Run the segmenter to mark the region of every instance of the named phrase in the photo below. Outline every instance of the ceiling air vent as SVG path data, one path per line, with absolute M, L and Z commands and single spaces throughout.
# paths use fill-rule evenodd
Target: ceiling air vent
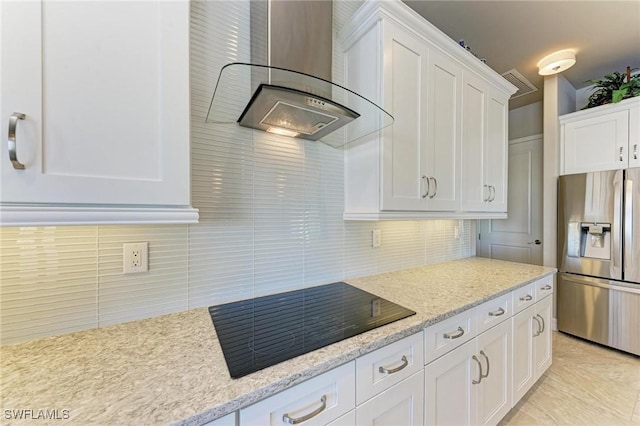
M 515 69 L 513 69 L 502 74 L 504 78 L 519 89 L 512 95 L 510 99 L 512 99 L 532 93 L 539 90 L 521 74 Z

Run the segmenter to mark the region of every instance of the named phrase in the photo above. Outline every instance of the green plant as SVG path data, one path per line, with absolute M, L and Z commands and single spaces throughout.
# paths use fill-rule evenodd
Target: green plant
M 600 80 L 589 80 L 588 82 L 594 85 L 595 92 L 591 94 L 588 99 L 588 103 L 583 109 L 591 108 L 609 103 L 617 103 L 624 99 L 640 95 L 640 74 L 631 76 L 616 71 L 606 75 Z M 634 71 L 638 68 L 631 70 L 629 71 Z

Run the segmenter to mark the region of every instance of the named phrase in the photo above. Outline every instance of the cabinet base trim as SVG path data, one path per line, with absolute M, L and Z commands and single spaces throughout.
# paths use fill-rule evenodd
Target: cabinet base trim
M 410 220 L 433 219 L 507 219 L 507 213 L 503 212 L 437 212 L 433 211 L 425 212 L 394 212 L 347 212 L 343 213 L 343 220 L 373 221 L 386 220 Z
M 198 210 L 187 206 L 167 207 L 110 207 L 88 206 L 62 206 L 40 205 L 0 205 L 0 226 L 45 226 L 68 225 L 136 224 L 189 224 L 198 222 Z

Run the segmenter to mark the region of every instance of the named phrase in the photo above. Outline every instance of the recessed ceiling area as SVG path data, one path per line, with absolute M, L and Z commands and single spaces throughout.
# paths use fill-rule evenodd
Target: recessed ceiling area
M 404 0 L 405 3 L 454 40 L 463 40 L 478 57 L 485 58 L 489 66 L 500 74 L 515 69 L 538 88 L 536 92 L 513 99 L 510 103 L 511 109 L 541 101 L 543 92 L 543 77 L 538 75 L 537 61 L 549 54 L 562 49 L 573 49 L 576 53 L 576 64 L 562 74 L 577 89 L 589 86 L 588 80 L 601 79 L 604 75 L 614 71 L 625 72 L 627 66 L 640 68 L 640 1 L 571 1 L 506 1 L 434 1 Z

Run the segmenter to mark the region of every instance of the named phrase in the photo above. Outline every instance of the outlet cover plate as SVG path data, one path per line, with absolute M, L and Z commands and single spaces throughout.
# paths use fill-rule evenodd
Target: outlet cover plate
M 123 273 L 128 274 L 146 272 L 148 271 L 148 242 L 139 242 L 135 243 L 127 243 L 123 244 Z

